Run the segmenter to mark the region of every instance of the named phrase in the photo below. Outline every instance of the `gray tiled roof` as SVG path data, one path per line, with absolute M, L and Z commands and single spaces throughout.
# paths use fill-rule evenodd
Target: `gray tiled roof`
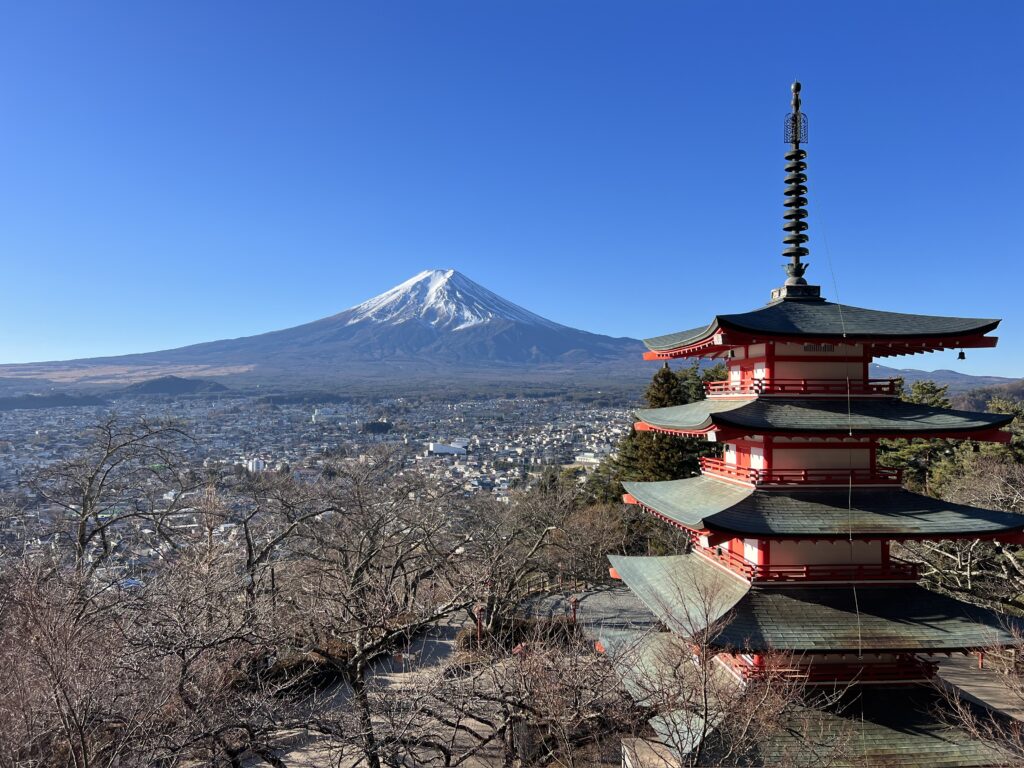
M 762 746 L 755 764 L 775 768 L 815 764 L 807 761 L 810 743 L 840 744 L 842 756 L 822 763 L 837 768 L 989 768 L 1008 764 L 1013 759 L 995 744 L 973 737 L 963 729 L 948 724 L 954 717 L 937 715 L 946 707 L 942 695 L 929 686 L 871 687 L 853 688 L 837 701 L 817 709 L 806 707 L 789 714 L 787 726 L 768 738 Z
M 994 329 L 999 324 L 999 319 L 962 318 L 896 313 L 835 304 L 827 301 L 779 301 L 749 312 L 719 315 L 709 324 L 705 326 L 647 339 L 645 343 L 650 350 L 663 351 L 687 345 L 705 339 L 717 328 L 732 329 L 748 333 L 806 338 L 846 336 L 851 339 L 876 339 L 918 337 L 942 337 L 981 334 Z
M 942 651 L 969 648 L 985 648 L 998 643 L 1012 643 L 1012 637 L 1002 629 L 1000 617 L 991 611 L 966 604 L 915 585 L 902 586 L 812 587 L 785 587 L 754 589 L 735 607 L 734 616 L 717 640 L 725 646 L 798 651 L 846 651 L 899 650 Z
M 1012 637 L 1003 627 L 1011 619 L 927 590 L 917 585 L 891 586 L 751 587 L 699 554 L 664 557 L 608 557 L 624 582 L 672 631 L 688 636 L 722 620 L 714 642 L 724 647 L 753 651 L 775 650 L 801 652 L 861 652 L 906 650 L 943 652 L 1012 643 Z
M 640 557 L 609 555 L 608 560 L 621 579 L 652 612 L 675 632 L 688 636 L 700 631 L 726 614 L 742 599 L 749 589 L 749 585 L 714 565 L 705 558 L 694 555 L 684 555 L 668 557 Z M 712 594 L 715 600 L 705 599 Z
M 927 686 L 855 687 L 833 701 L 811 701 L 786 711 L 779 728 L 766 734 L 750 748 L 745 764 L 776 768 L 806 768 L 819 765 L 835 768 L 987 768 L 1016 764 L 1014 758 L 997 744 L 972 737 L 966 730 L 949 725 L 948 706 L 939 692 Z M 694 715 L 674 710 L 651 719 L 651 725 L 661 740 L 677 754 L 687 754 L 698 743 L 703 721 L 694 721 Z M 717 739 L 712 732 L 705 743 L 705 757 L 697 765 L 719 765 L 716 749 Z M 714 722 L 723 722 L 728 713 L 714 713 Z
M 709 398 L 684 405 L 655 409 L 637 410 L 636 415 L 639 420 L 657 428 L 685 431 L 700 431 L 712 426 L 740 428 L 754 434 L 774 433 L 852 432 L 858 434 L 905 432 L 909 435 L 949 432 L 964 432 L 1003 426 L 1012 421 L 1013 415 L 981 413 L 939 408 L 891 399 L 828 400 L 789 398 L 754 398 L 734 400 Z
M 940 536 L 954 534 L 982 534 L 1024 529 L 1024 515 L 978 508 L 947 502 L 901 489 L 855 489 L 851 494 L 846 487 L 829 490 L 753 490 L 704 476 L 671 481 L 623 483 L 624 488 L 642 504 L 689 528 L 716 530 L 754 536 L 812 537 L 826 535 L 851 535 L 859 537 L 874 535 Z
M 650 482 L 622 482 L 623 488 L 642 504 L 689 528 L 700 529 L 708 526 L 716 515 L 741 503 L 752 495 L 753 490 L 704 476 L 677 480 Z

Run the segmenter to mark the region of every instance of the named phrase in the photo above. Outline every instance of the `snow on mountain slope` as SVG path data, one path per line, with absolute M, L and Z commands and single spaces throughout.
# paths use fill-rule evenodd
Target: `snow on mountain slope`
M 625 372 L 634 377 L 641 376 L 637 363 L 644 348 L 639 341 L 589 333 L 550 321 L 506 300 L 454 270 L 428 270 L 371 299 L 335 315 L 288 328 L 252 336 L 206 342 L 169 350 L 72 362 L 77 380 L 86 380 L 97 367 L 146 370 L 147 376 L 202 370 L 206 378 L 209 370 L 230 368 L 251 380 L 342 381 L 388 380 L 397 373 L 436 381 L 450 378 L 512 381 L 548 376 L 542 370 L 572 377 L 588 366 L 602 376 Z M 54 362 L 25 367 L 0 366 L 0 380 L 7 374 L 46 378 L 60 371 L 68 381 L 68 363 Z
M 347 325 L 368 322 L 384 324 L 396 324 L 417 319 L 437 330 L 460 331 L 496 320 L 504 320 L 566 331 L 566 327 L 553 322 L 511 303 L 452 269 L 444 270 L 427 270 L 383 293 L 341 313 Z
M 246 337 L 211 341 L 173 349 L 113 357 L 0 366 L 0 387 L 7 381 L 51 382 L 55 385 L 128 383 L 170 375 L 210 378 L 223 376 L 249 384 L 264 382 L 296 388 L 331 387 L 350 384 L 394 387 L 426 382 L 447 386 L 454 382 L 522 383 L 630 380 L 638 386 L 650 376 L 650 368 L 640 363 L 644 347 L 638 340 L 590 333 L 552 322 L 504 299 L 454 270 L 428 270 L 377 296 L 340 313 L 292 327 Z M 908 382 L 927 377 L 950 386 L 950 392 L 1006 381 L 993 377 L 979 378 L 948 371 L 929 372 L 872 366 L 872 376 L 902 375 Z

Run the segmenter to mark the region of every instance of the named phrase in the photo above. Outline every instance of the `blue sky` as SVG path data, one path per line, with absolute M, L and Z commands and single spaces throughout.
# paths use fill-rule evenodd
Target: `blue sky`
M 557 0 L 498 2 L 53 2 L 0 2 L 0 256 L 3 260 L 0 361 L 17 362 L 145 351 L 283 328 L 343 310 L 427 268 L 453 267 L 526 308 L 568 325 L 614 335 L 655 335 L 701 324 L 715 313 L 754 309 L 781 280 L 782 128 L 792 78 L 801 78 L 809 121 L 811 280 L 845 303 L 901 311 L 1004 318 L 998 350 L 896 359 L 894 365 L 1024 376 L 1024 309 L 1021 262 L 1024 233 L 1024 72 L 1020 58 L 1024 2 L 813 2 L 809 3 Z

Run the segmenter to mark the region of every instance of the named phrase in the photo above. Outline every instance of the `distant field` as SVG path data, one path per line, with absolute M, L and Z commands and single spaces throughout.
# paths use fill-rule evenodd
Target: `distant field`
M 237 375 L 251 371 L 255 365 L 184 365 L 166 364 L 144 365 L 110 365 L 80 364 L 70 363 L 48 363 L 0 365 L 0 379 L 29 380 L 43 380 L 62 385 L 79 384 L 112 385 L 127 385 L 163 376 L 174 375 L 189 378 L 201 378 Z

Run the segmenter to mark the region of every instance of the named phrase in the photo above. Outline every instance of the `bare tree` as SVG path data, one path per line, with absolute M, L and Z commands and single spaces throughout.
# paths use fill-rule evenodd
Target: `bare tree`
M 245 601 L 244 570 L 236 549 L 223 547 L 206 550 L 191 548 L 172 568 L 168 569 L 124 606 L 126 640 L 146 662 L 148 683 L 166 702 L 154 731 L 154 756 L 163 760 L 195 759 L 205 765 L 240 766 L 245 755 L 257 755 L 273 766 L 285 766 L 279 755 L 284 737 L 302 728 L 318 703 L 303 686 L 311 667 L 292 667 L 287 670 L 279 663 L 290 647 L 290 635 L 274 618 L 270 595 L 259 595 L 255 603 Z
M 797 766 L 828 766 L 844 759 L 849 734 L 815 712 L 837 702 L 843 690 L 816 696 L 813 706 L 807 706 L 808 692 L 799 671 L 798 660 L 785 653 L 760 652 L 762 664 L 742 679 L 730 663 L 748 649 L 724 647 L 718 640 L 722 627 L 730 621 L 734 600 L 728 582 L 731 577 L 720 573 L 709 579 L 681 574 L 662 585 L 662 615 L 671 616 L 672 633 L 640 634 L 617 651 L 616 658 L 624 683 L 641 705 L 647 708 L 657 728 L 656 740 L 670 748 L 676 766 L 734 766 L 757 765 L 761 752 L 771 745 L 777 764 Z
M 379 733 L 388 733 L 389 754 L 386 764 L 408 766 L 452 766 L 466 764 L 590 766 L 594 765 L 602 753 L 617 753 L 622 732 L 632 732 L 638 711 L 619 684 L 618 676 L 608 659 L 596 653 L 592 643 L 568 622 L 528 622 L 523 632 L 492 639 L 478 646 L 471 642 L 455 654 L 450 663 L 403 676 L 401 682 L 371 687 Z
M 901 556 L 922 565 L 922 577 L 937 589 L 997 608 L 1019 611 L 1024 609 L 1024 555 L 1020 545 L 975 539 L 938 542 L 907 542 L 901 545 Z M 967 470 L 945 485 L 946 500 L 980 507 L 1024 513 L 1024 465 L 1002 458 L 981 455 L 967 465 Z
M 481 612 L 487 632 L 493 632 L 513 618 L 525 598 L 538 586 L 557 576 L 558 553 L 552 549 L 555 535 L 575 509 L 576 497 L 562 485 L 555 485 L 548 493 L 517 493 L 508 505 L 489 500 L 478 500 L 472 507 L 467 524 L 467 555 L 476 565 L 477 580 L 480 588 L 477 609 Z
M 462 539 L 454 528 L 455 518 L 444 496 L 435 496 L 419 474 L 403 471 L 398 456 L 380 451 L 367 461 L 343 463 L 316 489 L 329 511 L 295 543 L 293 558 L 280 564 L 278 609 L 293 631 L 299 648 L 323 661 L 349 688 L 357 726 L 347 731 L 366 763 L 373 768 L 394 760 L 395 739 L 380 734 L 371 687 L 372 665 L 389 654 L 406 649 L 412 639 L 460 611 L 465 612 L 474 600 L 473 580 Z M 345 739 L 348 721 L 322 722 L 323 729 Z
M 203 513 L 209 527 L 217 519 L 231 524 L 238 531 L 236 542 L 243 553 L 241 567 L 244 574 L 244 593 L 248 605 L 253 605 L 261 591 L 275 592 L 275 561 L 289 558 L 288 547 L 297 535 L 308 530 L 320 518 L 336 509 L 337 501 L 329 494 L 323 494 L 324 484 L 317 486 L 304 485 L 293 480 L 290 476 L 262 473 L 249 479 L 239 488 L 230 493 L 208 499 L 203 505 Z
M 606 581 L 608 572 L 607 554 L 627 554 L 629 533 L 621 504 L 606 504 L 589 504 L 577 506 L 561 519 L 551 539 L 551 545 L 546 551 L 549 570 L 565 575 L 574 582 L 589 584 L 599 584 Z
M 70 540 L 70 554 L 78 573 L 91 575 L 109 560 L 123 538 L 132 534 L 139 536 L 142 522 L 152 527 L 157 542 L 173 547 L 178 545 L 167 525 L 167 520 L 187 505 L 186 494 L 199 486 L 199 478 L 190 471 L 181 445 L 190 438 L 179 426 L 142 420 L 125 424 L 114 414 L 89 429 L 87 446 L 75 456 L 46 468 L 28 483 L 29 489 L 55 510 L 55 518 L 44 526 L 44 533 Z
M 34 563 L 6 560 L 0 578 L 0 662 L 5 672 L 0 678 L 0 766 L 102 766 L 133 765 L 132 757 L 146 751 L 155 737 L 162 698 L 147 682 L 147 670 L 139 655 L 126 645 L 121 630 L 120 595 L 109 587 L 98 589 L 78 574 L 43 569 Z

